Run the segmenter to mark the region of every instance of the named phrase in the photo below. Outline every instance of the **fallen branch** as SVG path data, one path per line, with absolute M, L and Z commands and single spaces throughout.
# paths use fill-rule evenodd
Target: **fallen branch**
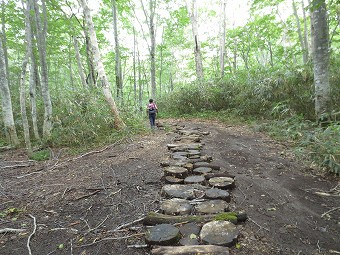
M 21 176 L 17 176 L 16 178 L 18 179 L 26 177 L 34 174 L 41 173 L 42 170 L 45 170 L 42 168 L 37 171 L 26 174 Z
M 24 167 L 28 167 L 32 165 L 29 164 L 23 164 L 19 165 L 14 165 L 1 167 L 1 169 L 8 169 L 15 168 Z
M 137 248 L 135 249 L 143 248 L 147 248 L 150 246 L 146 244 L 141 244 L 143 245 L 128 245 L 127 248 Z
M 19 229 L 7 228 L 3 228 L 5 229 L 0 229 L 0 234 L 5 233 L 17 233 L 26 231 L 26 229 Z
M 322 196 L 327 196 L 340 197 L 340 195 L 334 195 L 329 193 L 323 192 L 315 192 L 315 194 Z
M 322 218 L 326 215 L 336 210 L 339 210 L 340 208 L 340 207 L 335 207 L 337 208 L 334 208 L 322 214 L 321 217 Z
M 76 201 L 89 197 L 94 195 L 100 192 L 102 190 L 97 190 L 91 193 L 80 197 L 75 199 Z
M 27 246 L 29 254 L 29 255 L 33 255 L 32 254 L 30 247 L 30 241 L 34 234 L 35 234 L 37 226 L 36 222 L 36 218 L 30 214 L 29 215 L 33 220 L 34 227 L 33 231 L 28 238 L 27 242 Z
M 333 250 L 329 250 L 329 253 L 334 254 L 340 254 L 340 252 L 338 251 Z
M 130 226 L 136 223 L 138 223 L 144 220 L 145 218 L 146 217 L 141 217 L 143 218 L 140 218 L 131 222 L 121 225 L 115 228 L 112 232 L 114 232 L 126 227 Z
M 86 153 L 76 157 L 68 159 L 69 160 L 64 161 L 59 164 L 57 163 L 47 170 L 53 170 L 57 168 L 62 166 L 67 163 L 73 161 L 83 158 L 83 157 L 98 153 L 100 153 L 122 142 L 125 138 L 125 137 L 112 144 L 107 146 L 100 150 L 92 151 Z

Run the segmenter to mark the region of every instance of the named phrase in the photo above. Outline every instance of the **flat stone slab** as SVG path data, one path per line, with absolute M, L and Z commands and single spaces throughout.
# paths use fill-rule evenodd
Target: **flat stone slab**
M 199 236 L 193 235 L 189 236 L 187 236 L 180 239 L 179 243 L 181 244 L 179 245 L 186 246 L 199 245 Z
M 206 191 L 207 187 L 201 185 L 189 184 L 188 185 L 174 184 L 173 185 L 167 184 L 162 187 L 161 194 L 164 196 L 173 198 L 192 199 L 199 197 L 205 194 L 205 189 Z
M 160 208 L 163 212 L 164 214 L 171 215 L 187 215 L 191 213 L 193 207 L 189 202 L 188 200 L 176 198 L 172 198 L 174 199 L 167 200 L 162 202 L 160 206 Z
M 227 201 L 225 202 L 230 202 L 231 200 L 231 198 L 230 193 L 224 190 L 219 189 L 215 188 L 214 188 L 207 190 L 205 193 L 205 198 L 210 199 L 221 199 Z
M 183 178 L 187 177 L 188 173 L 188 169 L 184 168 L 185 167 L 175 166 L 168 166 L 170 167 L 166 167 L 162 170 L 164 170 L 164 174 L 167 176 L 173 176 L 177 178 Z
M 145 236 L 145 240 L 147 244 L 154 245 L 171 245 L 177 243 L 180 238 L 180 236 L 179 229 L 170 224 L 161 224 L 153 227 L 148 230 Z
M 182 184 L 184 183 L 184 179 L 173 177 L 175 176 L 165 176 L 165 178 L 164 178 L 166 183 L 171 184 Z
M 226 201 L 218 199 L 216 200 L 211 200 L 205 201 L 195 206 L 195 212 L 198 214 L 216 214 L 230 210 L 229 209 L 229 205 Z
M 208 167 L 199 167 L 194 169 L 193 168 L 193 173 L 198 174 L 206 174 L 211 172 L 212 170 L 212 168 Z
M 194 169 L 200 167 L 209 167 L 213 169 L 214 170 L 220 170 L 220 166 L 215 165 L 205 161 L 201 162 L 195 162 L 194 165 Z
M 230 248 L 213 245 L 197 245 L 193 246 L 169 246 L 155 247 L 151 250 L 151 254 L 156 255 L 198 255 L 196 254 L 203 255 L 229 255 L 229 249 Z
M 209 181 L 208 181 L 211 186 L 216 187 L 222 189 L 230 189 L 234 187 L 235 187 L 235 180 L 233 178 L 229 177 L 212 177 L 214 178 L 210 178 Z
M 200 225 L 199 227 L 196 223 L 191 222 L 191 223 L 184 224 L 179 228 L 180 232 L 183 236 L 190 236 L 191 234 L 198 235 L 199 235 L 201 229 Z
M 187 158 L 188 153 L 187 152 L 179 151 L 177 152 L 173 152 L 171 156 L 173 159 L 178 160 L 184 159 Z
M 200 237 L 203 243 L 208 244 L 214 245 L 231 246 L 236 242 L 239 234 L 239 230 L 237 228 L 233 223 L 226 221 L 212 221 L 203 225 L 202 229 L 200 233 Z
M 205 180 L 204 176 L 199 175 L 195 175 L 193 176 L 189 176 L 184 179 L 184 183 L 187 184 L 202 184 L 202 185 L 206 182 L 206 178 Z

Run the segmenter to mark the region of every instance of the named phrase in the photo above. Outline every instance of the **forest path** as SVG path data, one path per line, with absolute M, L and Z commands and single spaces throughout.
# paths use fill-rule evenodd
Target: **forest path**
M 127 248 L 128 245 L 144 244 L 143 228 L 139 222 L 128 226 L 123 225 L 141 219 L 149 212 L 159 210 L 160 191 L 164 183 L 161 182 L 163 171 L 159 164 L 168 158 L 169 154 L 166 144 L 172 143 L 177 134 L 157 129 L 153 134 L 124 141 L 92 153 L 69 159 L 63 158 L 45 163 L 27 162 L 24 155 L 17 152 L 2 154 L 0 166 L 0 230 L 5 228 L 26 229 L 19 233 L 0 233 L 0 254 L 5 255 L 27 254 L 27 240 L 33 229 L 32 216 L 36 218 L 36 232 L 29 242 L 33 254 L 149 254 L 150 249 Z M 230 254 L 338 254 L 332 252 L 340 251 L 340 210 L 335 210 L 321 217 L 326 212 L 340 206 L 340 197 L 320 195 L 315 192 L 328 192 L 335 188 L 339 188 L 337 181 L 314 174 L 308 169 L 293 158 L 284 144 L 276 142 L 262 134 L 251 131 L 245 126 L 230 126 L 215 122 L 164 120 L 172 131 L 177 123 L 190 128 L 198 128 L 211 133 L 204 137 L 204 147 L 202 152 L 213 157 L 213 162 L 236 177 L 236 187 L 232 192 L 231 208 L 236 211 L 245 210 L 250 219 L 240 226 L 239 249 L 232 248 Z M 30 167 L 4 168 L 4 166 L 30 164 Z M 8 212 L 7 208 L 16 208 Z M 26 162 L 13 162 L 22 160 Z

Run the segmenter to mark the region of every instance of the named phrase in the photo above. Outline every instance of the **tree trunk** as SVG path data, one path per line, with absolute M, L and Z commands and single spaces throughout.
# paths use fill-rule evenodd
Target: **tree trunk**
M 304 41 L 302 34 L 301 23 L 300 24 L 300 19 L 298 15 L 296 5 L 294 0 L 292 2 L 292 3 L 294 14 L 296 20 L 298 32 L 299 40 L 303 56 L 303 64 L 306 65 L 308 60 L 308 55 L 306 55 L 306 51 Z
M 95 68 L 98 73 L 100 84 L 102 88 L 104 96 L 114 116 L 114 125 L 116 129 L 120 130 L 125 128 L 125 124 L 121 119 L 110 89 L 110 85 L 105 72 L 102 60 L 101 59 L 99 47 L 90 10 L 87 4 L 86 0 L 79 0 L 80 3 L 83 9 L 84 16 L 86 24 L 89 34 L 89 38 L 91 46 L 91 52 L 93 56 Z
M 155 14 L 156 0 L 149 0 L 149 14 L 147 11 L 144 5 L 143 0 L 140 0 L 141 4 L 148 26 L 150 37 L 151 46 L 150 44 L 149 46 L 150 60 L 150 65 L 151 85 L 151 97 L 155 99 L 157 95 L 156 94 L 156 68 L 155 57 L 156 43 L 154 21 Z M 143 31 L 143 27 L 141 26 L 144 38 L 145 38 L 145 35 Z M 136 15 L 137 21 L 138 19 Z
M 11 98 L 10 90 L 8 84 L 8 80 L 6 74 L 6 70 L 5 59 L 2 42 L 3 40 L 3 35 L 1 31 L 0 34 L 0 87 L 0 93 L 2 100 L 2 104 L 3 120 L 5 128 L 6 135 L 8 140 L 11 145 L 17 146 L 19 143 L 14 122 L 13 112 Z
M 156 97 L 156 61 L 155 57 L 156 45 L 156 38 L 154 23 L 155 10 L 156 4 L 156 0 L 149 0 L 150 1 L 149 5 L 150 7 L 150 18 L 149 22 L 151 45 L 150 55 L 151 57 L 151 97 L 155 99 Z
M 329 29 L 327 19 L 327 13 L 325 0 L 314 0 L 312 3 L 313 12 L 312 13 L 311 21 L 314 32 L 312 40 L 313 48 L 314 79 L 315 91 L 315 111 L 317 119 L 323 121 L 328 119 L 331 111 L 331 99 L 330 95 L 329 74 Z
M 134 26 L 133 28 L 134 41 L 133 56 L 133 68 L 134 84 L 134 105 L 136 108 L 137 102 L 137 83 L 136 66 L 136 32 Z
M 6 70 L 6 76 L 8 81 L 8 85 L 10 88 L 9 70 L 8 59 L 7 42 L 6 32 L 5 25 L 6 24 L 5 17 L 5 4 L 4 0 L 2 0 L 2 15 L 1 19 L 2 25 L 2 36 L 3 34 L 2 41 L 3 49 L 4 53 L 4 57 Z
M 114 30 L 115 50 L 115 72 L 116 82 L 117 96 L 118 100 L 122 103 L 123 99 L 123 84 L 122 75 L 121 62 L 119 44 L 118 34 L 117 21 L 117 0 L 112 0 L 112 5 L 113 25 Z
M 225 58 L 225 49 L 226 31 L 226 14 L 225 10 L 226 6 L 226 0 L 221 0 L 221 14 L 220 20 L 221 18 L 220 25 L 220 46 L 219 59 L 220 73 L 221 77 L 224 77 Z
M 27 66 L 29 59 L 31 49 L 30 46 L 29 42 L 31 38 L 30 13 L 29 15 L 30 10 L 29 3 L 27 3 L 27 6 L 24 12 L 25 14 L 25 30 L 26 48 L 26 52 L 22 65 L 21 73 L 20 86 L 20 104 L 22 121 L 23 125 L 24 137 L 27 153 L 29 157 L 31 157 L 33 153 L 30 139 L 30 135 L 29 124 L 26 111 L 26 90 L 25 85 Z M 23 9 L 24 7 L 24 0 L 22 0 Z
M 24 14 L 29 16 L 25 18 L 25 24 L 27 31 L 26 31 L 28 34 L 26 39 L 27 41 L 28 53 L 30 61 L 30 77 L 29 81 L 31 110 L 32 125 L 33 129 L 34 136 L 36 140 L 40 141 L 40 137 L 38 129 L 37 113 L 36 98 L 36 90 L 37 86 L 40 82 L 39 81 L 39 77 L 36 62 L 36 58 L 34 52 L 33 39 L 34 41 L 32 28 L 33 20 L 34 7 L 31 5 L 30 0 L 26 1 L 27 8 L 27 12 Z
M 26 71 L 28 60 L 28 55 L 27 53 L 24 60 L 23 60 L 21 73 L 20 86 L 20 102 L 21 114 L 23 125 L 24 137 L 27 153 L 28 156 L 31 157 L 33 153 L 30 139 L 29 130 L 29 125 L 27 117 L 26 108 L 26 92 L 25 83 Z
M 91 44 L 88 31 L 85 28 L 85 23 L 84 25 L 85 42 L 86 48 L 86 53 L 88 68 L 88 75 L 86 80 L 88 85 L 91 87 L 97 86 L 96 85 L 97 81 L 96 78 L 95 69 L 93 61 L 93 56 L 91 50 L 92 47 Z
M 73 40 L 75 52 L 75 54 L 77 62 L 78 72 L 81 79 L 82 86 L 85 88 L 87 88 L 86 77 L 84 71 L 84 69 L 82 64 L 81 57 L 79 49 L 78 41 L 76 36 L 73 36 Z
M 161 97 L 162 93 L 162 80 L 163 64 L 163 52 L 164 36 L 164 28 L 163 26 L 162 33 L 162 40 L 160 50 L 160 66 L 159 70 L 160 68 L 159 75 L 159 94 Z
M 45 0 L 42 1 L 44 21 L 42 25 L 38 3 L 36 1 L 32 1 L 33 2 L 37 32 L 37 36 L 39 56 L 40 60 L 41 70 L 41 90 L 44 103 L 44 114 L 43 135 L 44 138 L 48 138 L 51 136 L 52 128 L 52 104 L 50 96 L 48 81 L 48 74 L 46 54 L 46 33 L 47 33 L 46 29 L 47 25 L 46 15 Z
M 304 1 L 302 0 L 301 2 L 303 14 L 304 26 L 304 38 L 305 54 L 307 59 L 307 63 L 309 60 L 309 49 L 308 38 L 308 34 L 307 21 L 305 8 L 304 3 Z
M 202 81 L 204 79 L 204 75 L 203 68 L 201 52 L 199 39 L 198 36 L 198 30 L 197 15 L 197 11 L 196 0 L 192 0 L 191 5 L 191 9 L 189 6 L 188 0 L 186 0 L 187 10 L 189 14 L 192 25 L 192 30 L 194 41 L 194 46 L 195 44 L 194 51 L 196 67 L 196 73 L 198 80 Z

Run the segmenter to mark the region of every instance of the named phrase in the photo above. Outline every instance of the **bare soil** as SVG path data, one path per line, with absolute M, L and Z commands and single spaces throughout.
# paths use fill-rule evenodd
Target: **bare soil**
M 16 255 L 29 254 L 28 245 L 34 254 L 79 254 L 86 255 L 125 254 L 129 255 L 150 254 L 150 248 L 128 248 L 128 245 L 144 244 L 144 233 L 146 229 L 140 222 L 127 226 L 123 225 L 140 219 L 149 212 L 159 210 L 160 191 L 163 184 L 161 180 L 163 173 L 160 162 L 168 158 L 167 144 L 173 142 L 176 133 L 161 130 L 157 130 L 149 135 L 123 140 L 105 148 L 75 157 L 67 158 L 54 151 L 54 159 L 47 162 L 29 162 L 22 151 L 14 151 L 3 153 L 0 157 L 0 231 L 5 228 L 24 229 L 23 232 L 8 232 L 0 233 L 0 255 Z M 203 139 L 204 144 L 203 153 L 213 156 L 213 162 L 236 176 L 236 189 L 232 191 L 231 207 L 235 210 L 245 210 L 250 218 L 240 226 L 241 234 L 238 242 L 239 247 L 231 248 L 231 254 L 282 254 L 286 255 L 340 254 L 340 213 L 339 178 L 320 174 L 318 170 L 296 160 L 292 155 L 289 146 L 271 139 L 263 134 L 251 131 L 245 126 L 229 126 L 221 123 L 192 121 L 169 120 L 161 122 L 173 129 L 174 124 L 183 124 L 190 128 L 200 128 L 211 133 Z M 31 234 L 36 226 L 35 235 Z

